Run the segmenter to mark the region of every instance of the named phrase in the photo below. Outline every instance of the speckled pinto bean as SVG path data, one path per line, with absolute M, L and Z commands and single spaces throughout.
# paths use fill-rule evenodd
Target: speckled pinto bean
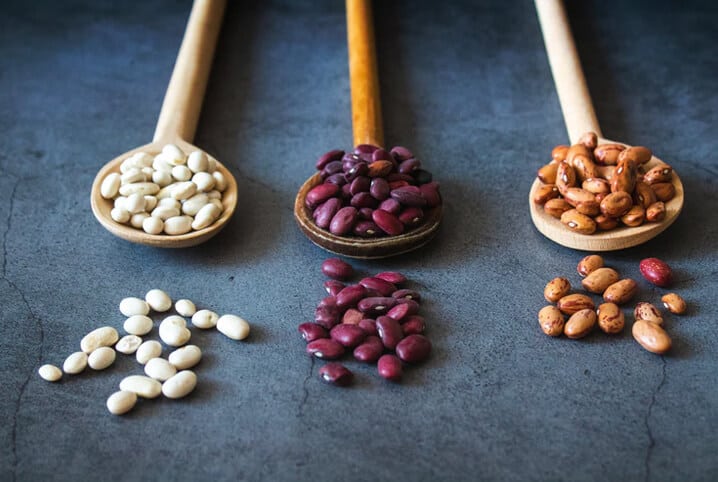
M 556 277 L 548 282 L 544 290 L 544 296 L 547 301 L 552 302 L 556 302 L 560 299 L 570 293 L 571 285 L 568 279 L 564 277 Z
M 328 383 L 339 386 L 347 386 L 351 384 L 353 380 L 353 373 L 343 365 L 339 363 L 333 362 L 327 364 L 320 368 L 319 375 L 322 380 Z
M 377 369 L 380 376 L 385 379 L 391 381 L 399 381 L 402 377 L 403 371 L 401 361 L 396 355 L 387 354 L 380 357 L 377 364 Z
M 612 302 L 621 305 L 633 298 L 637 291 L 637 285 L 634 280 L 627 278 L 612 284 L 607 288 L 603 295 L 604 300 L 607 302 Z
M 558 300 L 557 307 L 563 314 L 572 315 L 577 312 L 584 309 L 589 309 L 593 310 L 595 307 L 593 300 L 585 294 L 574 293 L 565 296 Z
M 313 341 L 307 344 L 306 350 L 309 355 L 324 359 L 335 359 L 341 357 L 344 353 L 345 350 L 343 345 L 332 339 L 328 338 L 321 338 Z
M 379 337 L 375 335 L 370 335 L 365 338 L 364 342 L 355 348 L 353 352 L 354 358 L 361 362 L 370 363 L 376 362 L 384 352 L 385 348 Z
M 327 330 L 322 326 L 316 323 L 307 322 L 299 325 L 298 330 L 304 340 L 308 343 L 318 339 L 325 338 L 329 337 Z

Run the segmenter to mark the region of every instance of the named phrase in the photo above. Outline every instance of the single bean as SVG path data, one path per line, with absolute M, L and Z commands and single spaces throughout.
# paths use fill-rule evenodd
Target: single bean
M 249 336 L 250 330 L 250 326 L 248 322 L 239 316 L 228 314 L 224 314 L 217 321 L 217 330 L 229 338 L 236 340 L 244 340 Z
M 80 346 L 82 351 L 89 354 L 98 348 L 105 346 L 112 346 L 118 341 L 119 335 L 116 329 L 108 326 L 104 326 L 96 329 L 87 334 L 81 341 Z
M 328 383 L 339 386 L 347 386 L 351 384 L 353 380 L 353 374 L 351 371 L 341 364 L 336 362 L 332 362 L 321 367 L 319 371 L 319 375 L 322 380 Z
M 142 343 L 142 338 L 136 335 L 126 335 L 119 340 L 115 345 L 115 350 L 121 353 L 126 354 L 134 354 Z
M 398 172 L 404 174 L 410 174 L 415 170 L 420 168 L 421 164 L 419 160 L 415 158 L 411 158 L 401 162 L 398 168 Z
M 421 208 L 417 207 L 408 207 L 401 212 L 398 217 L 401 222 L 408 228 L 412 227 L 417 226 L 423 221 L 424 217 L 424 212 Z
M 370 297 L 360 300 L 357 306 L 359 310 L 368 315 L 381 315 L 385 313 L 390 309 L 397 304 L 397 300 L 392 297 Z
M 602 294 L 608 287 L 619 280 L 620 276 L 618 272 L 612 268 L 602 267 L 593 271 L 582 280 L 582 285 L 587 291 L 598 294 Z
M 655 203 L 657 199 L 656 198 L 655 193 L 651 187 L 644 182 L 640 181 L 636 183 L 633 195 L 633 199 L 634 203 L 640 205 L 646 209 L 651 205 Z
M 120 312 L 127 317 L 135 315 L 147 315 L 149 312 L 149 306 L 145 300 L 138 298 L 132 297 L 128 297 L 121 300 L 119 307 Z
M 429 339 L 422 335 L 414 334 L 415 335 L 410 335 L 400 341 L 396 347 L 396 355 L 403 361 L 409 363 L 418 363 L 424 361 L 429 357 L 432 347 L 432 345 Z
M 366 336 L 366 332 L 356 325 L 343 323 L 337 325 L 332 328 L 330 334 L 331 338 L 347 348 L 353 348 L 360 344 Z
M 392 198 L 396 200 L 401 204 L 405 206 L 418 207 L 422 207 L 427 205 L 427 201 L 423 196 L 418 188 L 414 186 L 408 186 L 395 189 L 392 190 L 390 194 Z
M 167 293 L 159 289 L 152 289 L 146 293 L 145 300 L 151 309 L 157 312 L 164 312 L 168 310 L 172 307 L 172 303 L 171 299 Z
M 138 375 L 133 375 L 127 377 L 122 380 L 119 386 L 120 390 L 134 393 L 139 397 L 151 399 L 158 397 L 162 391 L 162 386 L 159 381 L 146 376 Z
M 342 317 L 342 321 L 341 322 L 345 324 L 356 325 L 362 320 L 364 316 L 363 313 L 353 308 L 348 308 L 344 313 Z
M 570 283 L 568 279 L 564 277 L 556 277 L 548 282 L 544 290 L 544 296 L 547 301 L 552 302 L 556 302 L 565 296 L 569 294 L 571 287 Z
M 372 153 L 372 159 L 373 161 L 382 160 L 386 160 L 393 161 L 394 159 L 390 153 L 384 149 L 380 148 L 379 148 Z
M 661 298 L 665 308 L 669 310 L 672 313 L 680 315 L 686 313 L 687 305 L 684 299 L 679 295 L 675 293 L 668 293 Z
M 410 150 L 404 147 L 400 146 L 395 146 L 390 151 L 392 155 L 397 161 L 401 161 L 409 159 L 414 157 Z
M 652 154 L 651 150 L 645 147 L 641 146 L 632 146 L 620 152 L 618 159 L 619 162 L 625 159 L 633 161 L 636 164 L 644 164 L 652 158 Z
M 372 219 L 380 229 L 392 237 L 403 233 L 404 229 L 404 226 L 398 218 L 393 214 L 382 209 L 376 209 L 372 214 Z
M 587 295 L 576 293 L 565 296 L 558 300 L 557 305 L 558 309 L 563 313 L 568 315 L 572 315 L 577 312 L 584 309 L 595 309 L 594 301 Z
M 554 147 L 552 151 L 552 161 L 558 163 L 565 160 L 568 152 L 569 146 L 565 145 L 559 145 Z
M 647 302 L 639 302 L 634 309 L 634 318 L 637 320 L 642 320 L 658 324 L 663 325 L 664 321 L 659 310 L 652 304 Z
M 152 319 L 147 316 L 143 315 L 133 315 L 125 320 L 123 327 L 126 332 L 133 335 L 143 336 L 151 331 L 153 327 L 153 323 Z
M 336 297 L 336 306 L 341 310 L 354 306 L 362 299 L 366 296 L 366 287 L 360 284 L 358 285 L 351 285 L 344 288 Z
M 604 261 L 602 257 L 598 255 L 589 255 L 581 259 L 577 266 L 577 272 L 583 277 L 585 277 L 594 271 L 604 266 Z
M 401 204 L 393 198 L 389 198 L 381 202 L 379 209 L 390 213 L 396 215 L 401 211 Z
M 639 226 L 644 223 L 645 217 L 645 209 L 640 205 L 633 205 L 629 211 L 621 217 L 621 221 L 627 226 L 631 227 L 635 227 Z
M 345 171 L 345 177 L 348 182 L 351 182 L 360 177 L 364 178 L 368 177 L 369 169 L 367 163 L 363 162 L 358 162 Z
M 357 209 L 351 206 L 347 206 L 338 210 L 330 223 L 329 229 L 332 234 L 339 235 L 344 235 L 350 232 L 357 220 L 358 214 Z
M 590 131 L 585 133 L 579 138 L 578 143 L 584 145 L 589 151 L 593 151 L 597 145 L 598 138 L 595 132 Z
M 363 330 L 369 335 L 379 335 L 377 330 L 375 321 L 371 319 L 365 318 L 360 320 L 357 326 L 358 326 Z
M 599 328 L 604 332 L 608 334 L 615 334 L 621 332 L 625 325 L 625 318 L 623 313 L 616 303 L 602 303 L 597 310 L 597 320 Z
M 634 280 L 627 278 L 614 283 L 607 288 L 603 295 L 604 301 L 615 303 L 619 305 L 623 304 L 630 300 L 637 293 L 637 285 Z
M 137 399 L 137 394 L 133 392 L 121 390 L 112 394 L 107 400 L 106 405 L 111 414 L 117 415 L 121 415 L 128 412 L 136 405 Z
M 382 233 L 381 229 L 372 221 L 363 220 L 357 222 L 354 227 L 352 231 L 355 235 L 366 238 L 374 237 Z M 369 210 L 372 212 L 374 210 Z M 369 217 L 371 218 L 371 214 Z
M 540 310 L 538 314 L 538 320 L 542 331 L 547 335 L 555 337 L 559 336 L 563 334 L 565 321 L 563 315 L 559 309 L 554 306 L 546 306 Z
M 417 292 L 413 290 L 407 289 L 401 289 L 392 293 L 391 297 L 399 301 L 405 299 L 414 301 L 420 303 L 421 299 L 421 295 Z
M 325 289 L 330 296 L 336 296 L 341 290 L 345 288 L 345 284 L 335 280 L 326 280 L 324 284 Z
M 409 316 L 414 315 L 418 312 L 419 304 L 411 300 L 406 300 L 406 302 L 398 304 L 389 310 L 386 315 L 387 316 L 401 323 L 405 318 Z
M 392 162 L 385 160 L 378 160 L 370 163 L 368 167 L 368 176 L 373 178 L 378 177 L 383 177 L 390 173 L 394 166 Z
M 113 364 L 116 358 L 116 353 L 114 349 L 107 346 L 103 346 L 93 351 L 88 357 L 87 364 L 94 370 L 104 370 Z
M 148 361 L 153 358 L 159 357 L 162 352 L 162 345 L 157 341 L 153 340 L 149 340 L 142 343 L 138 348 L 136 352 L 136 358 L 138 362 L 143 365 Z
M 180 216 L 174 216 L 169 218 L 165 220 L 164 225 L 164 232 L 169 235 L 179 235 L 188 233 L 192 228 L 193 218 L 189 216 L 184 215 Z
M 598 163 L 606 165 L 615 165 L 618 161 L 619 154 L 627 147 L 621 144 L 603 144 L 598 146 L 594 150 L 594 157 Z
M 671 200 L 675 195 L 675 188 L 673 184 L 669 182 L 665 182 L 663 183 L 657 183 L 651 184 L 651 188 L 652 188 L 655 194 L 658 201 L 667 202 Z
M 172 315 L 167 317 L 160 323 L 159 330 L 160 339 L 167 345 L 175 347 L 181 346 L 187 343 L 191 336 L 191 332 L 186 327 L 186 321 L 181 317 L 176 315 Z
M 337 160 L 341 160 L 344 155 L 344 151 L 340 150 L 332 150 L 320 156 L 316 163 L 316 169 L 321 170 L 329 163 Z
M 214 328 L 216 325 L 219 317 L 217 313 L 206 309 L 204 309 L 196 312 L 191 318 L 191 323 L 198 328 L 205 329 Z
M 170 353 L 167 360 L 178 370 L 183 370 L 194 367 L 196 365 L 201 361 L 202 355 L 201 349 L 195 345 L 187 345 Z
M 374 208 L 378 207 L 379 202 L 368 192 L 361 192 L 351 197 L 350 205 L 358 209 L 363 208 Z
M 379 316 L 376 321 L 376 327 L 379 335 L 385 347 L 392 350 L 396 348 L 398 343 L 403 339 L 403 332 L 399 323 L 395 320 L 386 316 Z
M 316 323 L 306 322 L 308 323 L 303 323 L 298 326 L 298 330 L 303 338 L 306 342 L 311 342 L 315 340 L 329 337 L 328 331 L 322 326 Z
M 423 334 L 425 330 L 425 323 L 423 317 L 419 316 L 411 316 L 404 319 L 402 325 L 401 325 L 403 333 L 405 337 L 414 334 Z
M 669 265 L 663 261 L 657 258 L 646 258 L 641 261 L 639 265 L 639 270 L 645 279 L 655 285 L 662 287 L 667 287 L 672 283 L 673 277 L 672 271 Z
M 617 219 L 609 217 L 603 214 L 600 214 L 594 218 L 596 225 L 599 230 L 607 231 L 615 228 L 619 225 L 619 221 Z
M 309 208 L 313 208 L 335 196 L 339 193 L 340 187 L 335 184 L 329 183 L 321 184 L 316 186 L 309 191 L 306 196 L 305 203 Z
M 437 206 L 441 204 L 441 197 L 439 191 L 439 184 L 436 182 L 428 182 L 430 183 L 421 184 L 419 187 L 421 193 L 423 197 L 426 201 L 427 207 L 432 208 Z
M 555 184 L 547 184 L 539 187 L 536 193 L 533 198 L 534 203 L 541 205 L 545 205 L 548 200 L 556 198 L 559 196 L 559 191 Z
M 350 194 L 355 195 L 361 192 L 368 192 L 370 189 L 371 179 L 365 176 L 359 176 L 354 179 L 351 183 L 350 188 Z
M 646 220 L 650 222 L 660 222 L 665 218 L 666 210 L 664 202 L 658 201 L 649 206 L 646 210 Z
M 662 166 L 657 166 L 648 171 L 644 176 L 644 182 L 650 185 L 657 183 L 668 182 L 672 181 L 672 168 L 667 165 L 660 165 Z
M 47 381 L 51 382 L 55 382 L 61 379 L 62 375 L 62 371 L 56 366 L 50 364 L 46 364 L 41 366 L 38 370 L 40 377 Z
M 399 381 L 402 376 L 402 366 L 401 361 L 396 355 L 387 354 L 380 357 L 377 364 L 377 369 L 380 376 L 385 379 L 392 381 Z
M 331 278 L 338 280 L 344 280 L 351 277 L 354 273 L 353 269 L 351 265 L 337 258 L 329 258 L 322 263 L 321 267 L 322 273 Z
M 580 234 L 591 234 L 595 232 L 597 227 L 595 221 L 588 216 L 579 212 L 575 209 L 571 209 L 561 214 L 561 222 L 571 229 L 571 230 Z
M 177 370 L 169 361 L 158 357 L 150 359 L 145 365 L 144 368 L 146 375 L 158 381 L 163 382 L 167 380 L 176 374 Z
M 549 199 L 544 205 L 544 211 L 549 215 L 555 218 L 560 219 L 563 213 L 573 208 L 572 206 L 566 202 L 563 198 L 555 198 L 553 199 Z
M 372 289 L 378 292 L 382 296 L 386 297 L 391 295 L 397 289 L 394 284 L 380 278 L 372 277 L 367 277 L 360 280 L 359 284 L 367 289 Z
M 583 181 L 582 186 L 583 189 L 592 193 L 597 194 L 606 194 L 610 193 L 610 183 L 606 180 L 602 178 L 598 177 L 590 178 Z
M 580 310 L 570 316 L 564 327 L 564 333 L 568 338 L 575 339 L 583 338 L 592 331 L 596 324 L 597 316 L 593 308 L 589 308 Z
M 173 376 L 162 384 L 162 393 L 168 398 L 173 399 L 177 399 L 185 397 L 195 389 L 197 382 L 197 378 L 195 373 L 189 370 L 183 370 Z
M 658 354 L 663 354 L 670 350 L 672 344 L 672 340 L 660 325 L 642 320 L 637 320 L 633 325 L 632 330 L 632 334 L 635 340 L 645 349 L 650 352 Z
M 574 169 L 568 162 L 563 161 L 559 163 L 557 171 L 556 180 L 555 184 L 560 193 L 563 194 L 567 189 L 571 187 L 575 187 L 577 183 L 577 178 L 576 173 Z
M 625 159 L 623 160 L 619 160 L 614 170 L 613 176 L 610 181 L 611 185 L 611 190 L 613 193 L 622 191 L 629 193 L 633 192 L 637 179 L 637 168 L 635 163 L 629 159 Z
M 390 189 L 389 184 L 384 178 L 377 177 L 372 179 L 369 187 L 369 191 L 372 196 L 379 201 L 383 201 L 389 198 L 390 193 Z
M 376 278 L 382 279 L 390 283 L 397 284 L 406 283 L 407 279 L 402 273 L 396 272 L 386 271 L 388 272 L 383 272 L 379 273 L 374 276 Z
M 340 343 L 330 338 L 321 338 L 308 343 L 305 351 L 310 355 L 312 355 L 318 358 L 327 359 L 335 359 L 341 357 L 344 353 L 345 349 Z
M 550 163 L 543 166 L 538 170 L 537 175 L 540 181 L 546 184 L 555 184 L 557 175 L 558 163 Z

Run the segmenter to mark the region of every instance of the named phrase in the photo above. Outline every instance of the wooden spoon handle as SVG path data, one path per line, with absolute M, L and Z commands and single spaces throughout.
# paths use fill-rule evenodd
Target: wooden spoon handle
M 372 14 L 371 0 L 346 0 L 349 62 L 352 109 L 353 135 L 355 145 L 364 144 L 371 144 L 382 147 L 384 144 L 375 42 Z
M 216 45 L 227 0 L 195 0 L 192 9 L 167 91 L 164 98 L 153 141 L 171 141 L 180 139 L 191 143 L 194 138 Z
M 553 76 L 564 118 L 571 143 L 576 143 L 582 134 L 588 131 L 594 131 L 599 137 L 603 137 L 596 116 L 564 7 L 561 0 L 535 0 L 536 7 Z

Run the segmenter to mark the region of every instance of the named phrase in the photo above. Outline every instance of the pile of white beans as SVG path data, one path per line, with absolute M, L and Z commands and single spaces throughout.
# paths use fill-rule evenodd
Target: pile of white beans
M 110 326 L 103 326 L 88 333 L 80 342 L 81 351 L 76 352 L 67 357 L 61 369 L 54 365 L 46 364 L 39 368 L 38 373 L 45 380 L 53 382 L 59 381 L 64 373 L 74 375 L 83 372 L 87 366 L 94 370 L 104 370 L 114 363 L 117 352 L 127 355 L 135 355 L 137 362 L 144 366 L 145 375 L 132 375 L 123 379 L 119 385 L 120 390 L 112 394 L 107 401 L 107 407 L 110 412 L 118 415 L 126 413 L 134 407 L 139 397 L 149 399 L 157 398 L 161 394 L 170 399 L 183 398 L 194 390 L 197 383 L 197 375 L 189 369 L 200 363 L 202 352 L 197 345 L 187 345 L 192 335 L 185 318 L 190 318 L 192 326 L 201 329 L 215 328 L 224 335 L 234 340 L 244 340 L 249 335 L 250 325 L 239 316 L 228 314 L 220 316 L 216 313 L 207 309 L 197 310 L 195 304 L 187 299 L 180 299 L 173 305 L 177 314 L 165 317 L 159 325 L 158 336 L 166 346 L 175 348 L 166 359 L 162 358 L 163 345 L 158 341 L 141 339 L 152 331 L 155 322 L 149 317 L 150 311 L 163 314 L 172 308 L 172 300 L 166 292 L 154 288 L 146 294 L 144 299 L 132 297 L 122 299 L 119 306 L 120 311 L 126 318 L 122 327 L 127 334 L 121 338 L 117 330 Z
M 208 227 L 218 219 L 223 211 L 222 196 L 227 187 L 227 179 L 216 167 L 216 161 L 201 151 L 195 151 L 187 155 L 176 145 L 168 143 L 156 157 L 144 152 L 138 152 L 121 162 L 120 172 L 109 173 L 102 181 L 100 191 L 103 198 L 114 200 L 114 207 L 110 213 L 113 220 L 143 230 L 149 234 L 179 235 Z

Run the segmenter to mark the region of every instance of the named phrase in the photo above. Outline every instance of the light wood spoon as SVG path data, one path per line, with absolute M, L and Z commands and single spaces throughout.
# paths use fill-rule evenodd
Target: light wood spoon
M 346 0 L 346 6 L 353 133 L 354 145 L 369 144 L 380 147 L 384 145 L 376 52 L 372 15 L 371 0 Z M 322 182 L 320 173 L 316 173 L 302 185 L 295 200 L 294 215 L 301 229 L 309 239 L 317 245 L 331 252 L 355 258 L 382 258 L 396 255 L 417 249 L 425 244 L 435 235 L 442 217 L 442 205 L 426 211 L 424 222 L 421 226 L 401 235 L 369 239 L 335 235 L 316 226 L 312 219 L 312 213 L 305 205 L 306 195 L 311 189 Z
M 136 152 L 142 151 L 152 154 L 158 154 L 164 145 L 173 143 L 187 153 L 201 149 L 191 144 L 194 137 L 225 7 L 227 0 L 195 0 L 162 107 L 152 142 L 122 154 L 105 165 L 98 173 L 92 185 L 91 198 L 92 211 L 99 222 L 111 233 L 131 242 L 166 248 L 179 248 L 197 245 L 216 235 L 226 224 L 235 210 L 237 199 L 237 184 L 231 173 L 218 161 L 217 168 L 225 177 L 228 185 L 222 196 L 223 211 L 220 217 L 211 225 L 206 228 L 181 235 L 152 235 L 133 227 L 117 223 L 109 216 L 114 202 L 101 197 L 100 190 L 101 182 L 110 172 L 119 172 L 120 163 Z
M 621 143 L 603 138 L 588 90 L 562 0 L 535 0 L 536 7 L 552 72 L 564 118 L 571 143 L 576 143 L 583 133 L 590 131 L 596 132 L 600 144 L 611 143 Z M 604 232 L 599 232 L 589 235 L 578 234 L 570 230 L 557 219 L 545 213 L 541 206 L 532 201 L 536 190 L 542 185 L 538 179 L 533 183 L 529 197 L 531 217 L 537 229 L 547 237 L 561 245 L 575 249 L 590 251 L 607 251 L 618 250 L 642 244 L 656 236 L 667 228 L 675 221 L 683 206 L 684 196 L 682 183 L 674 170 L 672 182 L 675 188 L 675 197 L 665 204 L 667 212 L 662 222 L 645 223 L 637 227 L 623 227 Z M 645 166 L 648 169 L 664 163 L 654 156 Z

